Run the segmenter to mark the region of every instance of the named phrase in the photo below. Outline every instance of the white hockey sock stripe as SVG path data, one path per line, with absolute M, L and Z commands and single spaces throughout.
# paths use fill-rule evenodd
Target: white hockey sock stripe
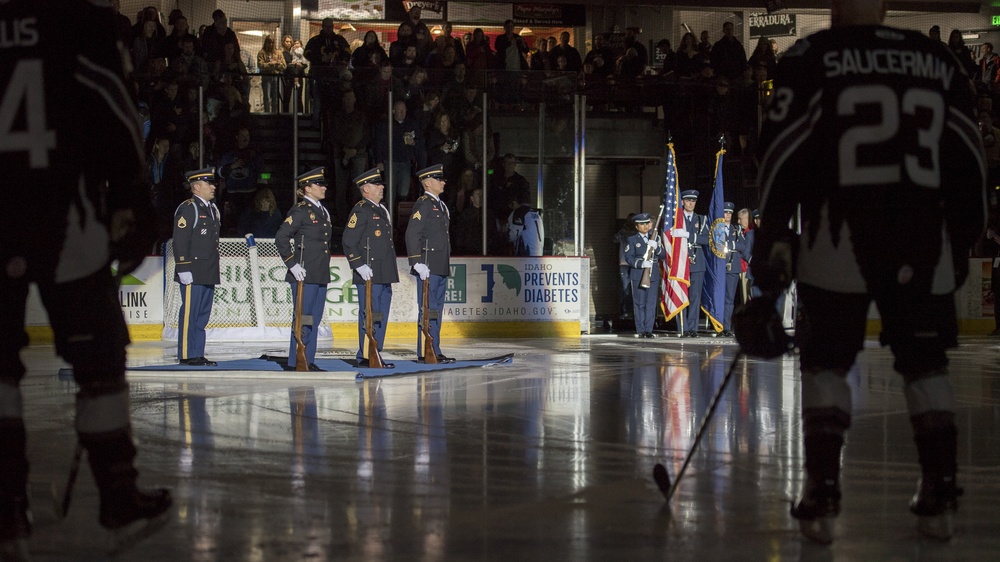
M 127 389 L 116 393 L 96 396 L 78 395 L 76 405 L 76 430 L 82 434 L 92 434 L 105 433 L 126 428 L 129 424 L 129 393 Z

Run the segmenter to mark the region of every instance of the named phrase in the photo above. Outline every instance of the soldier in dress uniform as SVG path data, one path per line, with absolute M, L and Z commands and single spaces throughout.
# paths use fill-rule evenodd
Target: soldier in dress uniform
M 724 217 L 728 226 L 728 233 L 726 239 L 726 256 L 725 260 L 726 282 L 723 325 L 724 329 L 720 335 L 726 337 L 732 337 L 732 318 L 737 290 L 742 272 L 742 253 L 746 251 L 746 245 L 747 241 L 740 226 L 731 222 L 735 208 L 734 203 L 730 202 L 724 202 Z
M 657 262 L 665 257 L 665 247 L 654 237 L 652 219 L 648 213 L 638 213 L 632 219 L 637 232 L 627 238 L 624 257 L 630 268 L 629 272 L 633 303 L 635 327 L 638 337 L 654 338 L 652 331 L 654 326 L 660 283 L 660 272 L 655 266 Z M 645 270 L 649 270 L 650 283 L 648 288 L 641 288 L 641 281 Z
M 443 166 L 438 164 L 420 170 L 417 174 L 425 192 L 414 204 L 405 235 L 408 258 L 412 274 L 420 278 L 417 284 L 417 303 L 419 308 L 422 304 L 424 279 L 429 279 L 429 292 L 428 307 L 432 316 L 429 320 L 430 331 L 434 340 L 433 345 L 439 363 L 450 363 L 456 360 L 442 354 L 440 347 L 440 324 L 448 278 L 450 274 L 450 243 L 449 232 L 450 214 L 448 208 L 440 198 L 445 186 Z M 423 361 L 423 334 L 420 329 L 423 319 L 422 308 L 418 317 L 417 360 Z
M 212 309 L 215 287 L 220 281 L 220 268 L 219 245 L 221 219 L 219 211 L 213 200 L 215 195 L 217 178 L 214 167 L 185 172 L 185 178 L 192 193 L 192 197 L 181 203 L 175 211 L 173 231 L 173 243 L 175 267 L 175 281 L 181 285 L 181 301 L 178 326 L 178 359 L 180 364 L 195 366 L 217 366 L 216 362 L 205 359 L 206 328 Z
M 707 269 L 707 253 L 709 245 L 709 221 L 707 217 L 694 212 L 699 194 L 698 190 L 686 190 L 681 192 L 681 196 L 685 221 L 685 228 L 676 235 L 682 238 L 687 238 L 688 246 L 688 258 L 690 262 L 690 268 L 689 305 L 684 312 L 684 337 L 697 337 L 697 331 L 700 320 L 700 305 L 705 276 Z
M 332 222 L 328 211 L 321 203 L 327 192 L 324 168 L 319 167 L 297 177 L 297 192 L 302 199 L 290 209 L 286 218 L 279 228 L 275 238 L 278 253 L 288 268 L 286 279 L 291 285 L 294 316 L 298 281 L 304 281 L 302 315 L 311 317 L 311 324 L 302 323 L 302 339 L 306 346 L 306 353 L 310 371 L 322 371 L 315 363 L 318 329 L 323 315 L 326 298 L 327 286 L 330 281 L 330 241 L 332 233 Z M 293 332 L 290 342 L 288 364 L 289 370 L 296 367 L 296 340 Z
M 384 181 L 378 169 L 374 167 L 355 178 L 354 183 L 359 190 L 361 198 L 354 206 L 343 234 L 343 247 L 353 274 L 353 280 L 360 302 L 358 322 L 359 349 L 356 356 L 359 367 L 368 367 L 369 361 L 365 356 L 365 328 L 367 321 L 365 302 L 366 298 L 366 281 L 370 279 L 372 283 L 373 336 L 378 343 L 378 350 L 382 350 L 386 333 L 392 296 L 392 284 L 399 281 L 393 238 L 393 232 L 389 211 L 382 203 L 384 192 Z M 393 368 L 395 364 L 383 362 L 384 368 Z

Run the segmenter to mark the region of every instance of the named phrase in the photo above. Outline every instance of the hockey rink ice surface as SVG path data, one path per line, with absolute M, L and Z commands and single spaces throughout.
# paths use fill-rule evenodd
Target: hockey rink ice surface
M 150 561 L 497 560 L 504 561 L 763 560 L 1000 560 L 1000 338 L 968 337 L 951 353 L 959 432 L 959 483 L 964 487 L 953 540 L 945 545 L 919 538 L 907 507 L 919 473 L 899 376 L 891 371 L 891 354 L 870 340 L 850 378 L 855 414 L 843 461 L 843 501 L 832 547 L 821 547 L 802 540 L 787 510 L 801 483 L 802 446 L 796 357 L 741 363 L 670 506 L 650 478 L 653 465 L 662 461 L 674 478 L 707 407 L 737 349 L 732 340 L 658 338 L 652 341 L 597 334 L 573 339 L 444 341 L 443 352 L 462 360 L 515 354 L 512 364 L 355 381 L 353 372 L 322 381 L 269 380 L 265 378 L 133 380 L 132 419 L 142 486 L 170 486 L 176 503 L 170 524 L 117 559 Z M 30 547 L 35 561 L 103 560 L 106 537 L 97 523 L 97 494 L 88 468 L 82 468 L 67 520 L 55 522 L 51 488 L 63 490 L 74 450 L 74 383 L 59 379 L 52 345 L 37 345 L 22 352 L 29 371 L 22 384 L 28 434 L 35 530 Z M 285 353 L 284 343 L 209 343 L 206 355 L 215 360 L 257 357 L 262 353 Z M 130 347 L 130 366 L 175 362 L 175 346 L 167 342 L 141 342 Z M 414 340 L 387 341 L 386 360 L 414 359 Z M 320 350 L 318 358 L 353 357 L 354 344 L 343 339 Z

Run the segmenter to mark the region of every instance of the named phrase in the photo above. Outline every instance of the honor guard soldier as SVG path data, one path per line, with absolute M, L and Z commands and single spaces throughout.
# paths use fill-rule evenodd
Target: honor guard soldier
M 3 179 L 6 210 L 0 236 L 0 405 L 0 559 L 30 559 L 27 540 L 32 532 L 27 490 L 28 475 L 27 437 L 19 384 L 27 371 L 19 351 L 29 343 L 25 328 L 25 307 L 31 282 L 36 284 L 53 329 L 56 353 L 71 365 L 77 386 L 75 428 L 99 492 L 100 525 L 106 529 L 118 529 L 165 514 L 172 504 L 168 490 L 144 491 L 137 487 L 136 448 L 131 435 L 129 386 L 125 374 L 128 333 L 109 263 L 118 259 L 118 277 L 131 273 L 145 258 L 155 240 L 148 186 L 142 186 L 143 158 L 138 114 L 131 98 L 111 10 L 83 0 L 10 0 L 0 3 L 0 20 L 4 27 L 4 56 L 0 69 L 5 123 L 0 132 L 0 175 Z M 78 530 L 62 528 L 60 534 L 79 536 Z M 95 142 L 94 131 L 100 131 L 100 142 Z M 55 557 L 77 558 L 66 552 Z
M 647 213 L 638 213 L 632 219 L 637 232 L 628 237 L 624 257 L 630 268 L 629 274 L 632 293 L 635 325 L 636 332 L 639 337 L 652 338 L 661 279 L 659 270 L 656 266 L 657 262 L 665 257 L 665 249 L 654 234 L 651 216 Z M 643 277 L 648 271 L 648 287 L 643 287 Z
M 700 321 L 700 305 L 705 276 L 707 269 L 707 254 L 709 243 L 709 221 L 707 217 L 694 212 L 699 194 L 698 190 L 684 190 L 681 194 L 685 224 L 685 228 L 677 233 L 677 237 L 686 238 L 688 245 L 688 257 L 690 265 L 689 305 L 683 314 L 684 330 L 682 337 L 698 337 L 697 331 Z
M 417 303 L 419 307 L 417 349 L 418 362 L 423 360 L 423 333 L 420 328 L 423 323 L 422 301 L 423 297 L 423 279 L 429 279 L 429 289 L 428 308 L 431 313 L 429 320 L 430 332 L 433 338 L 433 347 L 439 363 L 450 363 L 456 360 L 443 355 L 440 349 L 440 328 L 447 284 L 447 279 L 450 275 L 450 247 L 449 230 L 450 216 L 448 208 L 440 198 L 445 186 L 443 166 L 438 164 L 420 170 L 417 174 L 425 192 L 414 204 L 405 235 L 408 258 L 412 274 L 417 276 L 421 282 L 417 282 Z
M 217 366 L 216 362 L 205 359 L 206 329 L 212 309 L 215 287 L 220 281 L 220 267 L 219 244 L 221 223 L 219 211 L 213 200 L 215 195 L 217 178 L 214 167 L 185 172 L 185 178 L 193 196 L 181 203 L 175 211 L 173 230 L 173 245 L 175 268 L 174 280 L 180 284 L 181 300 L 178 327 L 178 359 L 180 364 L 195 366 Z
M 724 217 L 728 230 L 726 241 L 725 276 L 726 281 L 723 324 L 724 328 L 720 335 L 726 337 L 732 337 L 732 318 L 737 290 L 740 282 L 742 271 L 742 253 L 746 251 L 746 240 L 740 226 L 732 222 L 735 207 L 733 202 L 724 202 Z
M 366 281 L 371 280 L 372 293 L 373 331 L 371 335 L 378 343 L 378 350 L 382 350 L 388 323 L 392 296 L 392 284 L 399 281 L 393 238 L 393 232 L 389 211 L 382 203 L 385 187 L 383 179 L 378 169 L 374 168 L 363 173 L 353 180 L 362 197 L 354 206 L 343 234 L 343 247 L 353 274 L 353 282 L 356 288 L 360 303 L 366 303 Z M 365 327 L 367 323 L 366 308 L 363 304 L 359 308 L 358 322 L 359 348 L 356 357 L 359 367 L 369 367 L 369 359 L 365 357 Z M 393 368 L 395 364 L 383 362 L 384 368 Z
M 327 286 L 331 279 L 330 268 L 330 243 L 332 232 L 332 222 L 328 211 L 321 202 L 325 197 L 327 189 L 323 167 L 301 174 L 297 179 L 297 193 L 302 199 L 290 209 L 275 236 L 277 251 L 288 269 L 286 279 L 291 285 L 293 308 L 293 318 L 297 312 L 296 297 L 298 281 L 303 281 L 302 317 L 311 317 L 311 325 L 303 323 L 301 336 L 305 347 L 310 371 L 322 371 L 315 363 L 318 332 L 323 315 L 326 300 Z M 290 340 L 288 368 L 294 370 L 296 364 L 296 343 L 294 332 Z
M 976 101 L 973 85 L 962 64 L 946 46 L 915 31 L 882 26 L 888 3 L 882 0 L 832 0 L 830 28 L 811 35 L 787 50 L 777 67 L 773 93 L 761 133 L 762 221 L 755 240 L 754 280 L 763 293 L 744 308 L 772 321 L 760 330 L 736 328 L 741 347 L 759 347 L 761 356 L 774 355 L 769 340 L 781 332 L 775 308 L 778 294 L 796 279 L 803 329 L 798 332 L 805 476 L 801 494 L 790 510 L 805 537 L 825 544 L 833 541 L 832 524 L 841 507 L 840 471 L 842 451 L 854 411 L 849 373 L 863 347 L 869 306 L 874 300 L 882 321 L 881 343 L 892 349 L 894 370 L 900 374 L 921 473 L 909 510 L 918 517 L 918 532 L 945 541 L 953 535 L 953 517 L 958 505 L 956 400 L 948 375 L 947 349 L 958 346 L 955 292 L 968 277 L 968 253 L 984 230 L 986 214 L 984 147 L 975 117 Z M 794 217 L 801 217 L 800 234 L 788 226 Z M 912 64 L 882 64 L 886 61 L 919 61 Z

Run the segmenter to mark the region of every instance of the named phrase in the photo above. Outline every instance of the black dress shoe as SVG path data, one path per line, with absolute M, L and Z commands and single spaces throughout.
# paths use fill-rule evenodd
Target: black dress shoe
M 388 369 L 392 369 L 395 367 L 394 363 L 388 362 L 383 362 L 383 368 Z
M 183 365 L 194 366 L 217 366 L 217 362 L 208 360 L 204 357 L 194 357 L 196 358 L 183 359 L 178 362 Z
M 361 367 L 366 368 L 370 366 L 369 360 L 365 359 L 362 359 L 357 362 L 357 367 Z
M 313 372 L 325 372 L 325 370 L 319 367 L 314 363 L 310 363 L 308 366 L 308 371 Z
M 699 336 L 698 335 L 697 331 L 689 331 L 685 333 L 686 337 L 692 338 L 696 338 Z
M 644 335 L 644 337 L 648 339 L 652 339 L 656 337 L 655 336 L 652 332 L 646 332 Z
M 446 355 L 438 355 L 437 357 L 438 363 L 453 363 L 457 360 L 455 358 L 444 356 Z

